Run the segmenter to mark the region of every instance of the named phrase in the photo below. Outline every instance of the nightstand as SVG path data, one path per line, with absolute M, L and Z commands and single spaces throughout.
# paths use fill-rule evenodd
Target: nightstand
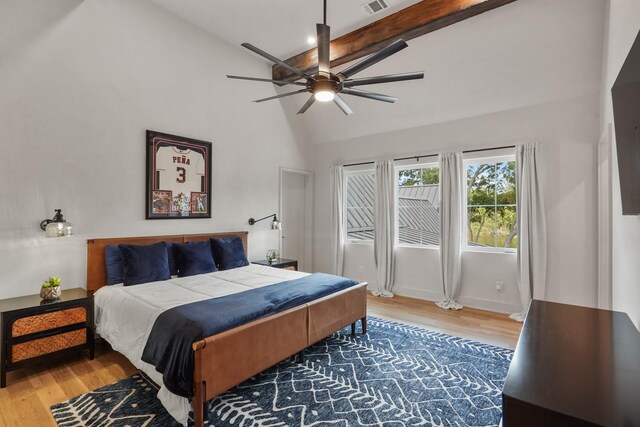
M 93 295 L 80 288 L 62 290 L 61 299 L 48 303 L 43 303 L 39 295 L 33 295 L 0 300 L 0 388 L 5 388 L 7 372 L 27 365 L 49 359 L 51 356 L 88 350 L 90 359 L 94 358 L 93 303 Z
M 298 271 L 298 262 L 297 260 L 281 258 L 277 258 L 277 259 L 271 262 L 267 260 L 253 261 L 252 263 L 271 267 Z

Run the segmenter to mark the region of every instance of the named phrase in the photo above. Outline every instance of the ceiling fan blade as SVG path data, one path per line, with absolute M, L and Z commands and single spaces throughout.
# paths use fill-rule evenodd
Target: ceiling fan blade
M 354 112 L 351 109 L 341 97 L 337 94 L 335 94 L 334 101 L 335 104 L 343 111 L 345 115 L 350 115 Z
M 324 74 L 328 77 L 330 70 L 330 27 L 326 25 L 322 24 L 317 24 L 317 46 L 318 66 L 320 74 Z
M 307 110 L 315 101 L 315 97 L 313 94 L 309 99 L 300 109 L 297 113 L 298 114 L 302 114 L 307 111 Z
M 291 82 L 287 81 L 275 80 L 260 78 L 248 77 L 231 75 L 227 75 L 227 78 L 254 81 L 266 82 L 270 82 L 280 84 L 289 84 L 301 86 L 307 86 L 307 84 L 302 82 Z
M 302 89 L 297 91 L 296 91 L 278 95 L 270 97 L 259 99 L 252 102 L 254 102 L 258 103 L 266 101 L 284 97 L 302 93 L 307 92 L 307 89 Z
M 342 80 L 348 79 L 351 76 L 385 59 L 403 49 L 408 47 L 407 43 L 401 39 L 385 47 L 379 51 L 368 56 L 362 60 L 348 67 L 337 74 L 338 77 Z
M 263 57 L 285 68 L 294 74 L 298 76 L 305 77 L 309 77 L 301 70 L 288 64 L 285 62 L 252 45 L 249 43 L 242 43 L 242 46 Z
M 417 79 L 420 79 L 424 78 L 424 72 L 410 72 L 408 73 L 401 73 L 389 75 L 370 77 L 355 79 L 351 79 L 343 81 L 342 83 L 344 87 L 350 87 L 364 85 L 393 82 Z
M 398 99 L 395 97 L 357 89 L 347 88 L 343 88 L 340 93 L 345 94 L 356 96 L 390 103 L 394 103 Z

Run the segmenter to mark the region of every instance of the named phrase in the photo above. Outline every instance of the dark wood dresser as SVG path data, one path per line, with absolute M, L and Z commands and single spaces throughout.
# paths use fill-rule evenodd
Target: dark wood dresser
M 94 358 L 93 307 L 93 296 L 83 289 L 77 288 L 62 291 L 61 299 L 48 303 L 43 303 L 39 295 L 34 295 L 0 300 L 0 351 L 0 388 L 6 387 L 6 372 L 36 362 L 42 361 L 55 355 L 88 350 L 90 359 Z
M 640 427 L 640 334 L 628 316 L 624 313 L 535 300 L 531 303 L 506 380 L 503 392 L 503 427 L 582 426 L 605 426 Z

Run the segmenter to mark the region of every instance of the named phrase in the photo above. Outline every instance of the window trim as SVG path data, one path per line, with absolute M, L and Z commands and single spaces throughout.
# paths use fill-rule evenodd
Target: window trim
M 440 171 L 441 171 L 439 159 L 434 160 L 436 161 L 424 162 L 420 162 L 408 164 L 395 165 L 394 170 L 396 178 L 396 184 L 394 190 L 395 239 L 394 244 L 395 247 L 412 248 L 438 249 L 441 245 L 427 244 L 423 244 L 401 243 L 399 240 L 399 195 L 399 175 L 400 171 L 405 170 L 415 169 L 438 168 L 439 173 L 438 186 L 440 191 Z M 441 203 L 441 194 L 439 190 L 438 198 Z
M 469 245 L 469 239 L 467 223 L 468 223 L 468 194 L 466 190 L 467 184 L 467 169 L 469 165 L 486 164 L 492 164 L 506 162 L 516 162 L 516 157 L 515 152 L 511 154 L 508 154 L 483 157 L 476 157 L 465 159 L 463 161 L 463 168 L 465 187 L 465 193 L 463 210 L 464 212 L 464 240 L 463 251 L 468 252 L 494 253 L 501 254 L 517 254 L 519 246 L 515 248 L 493 247 L 473 246 Z M 516 221 L 517 219 L 517 204 L 511 205 L 493 205 L 494 207 L 501 206 L 512 206 L 516 207 Z M 517 198 L 517 191 L 516 193 L 516 200 Z
M 344 184 L 343 205 L 344 212 L 343 219 L 343 240 L 344 244 L 359 244 L 374 245 L 374 239 L 354 239 L 348 237 L 348 207 L 347 203 L 348 193 L 348 181 L 350 177 L 354 176 L 369 175 L 373 175 L 375 181 L 375 169 L 370 167 L 371 168 L 365 168 L 353 170 L 344 170 L 343 173 Z M 375 223 L 374 225 L 374 233 L 375 231 Z

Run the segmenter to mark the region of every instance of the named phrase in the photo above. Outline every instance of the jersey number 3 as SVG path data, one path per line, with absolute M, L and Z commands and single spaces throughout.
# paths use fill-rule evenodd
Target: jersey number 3
M 182 167 L 177 167 L 176 169 L 179 175 L 178 176 L 176 179 L 176 182 L 179 183 L 184 183 L 186 180 L 186 170 Z

